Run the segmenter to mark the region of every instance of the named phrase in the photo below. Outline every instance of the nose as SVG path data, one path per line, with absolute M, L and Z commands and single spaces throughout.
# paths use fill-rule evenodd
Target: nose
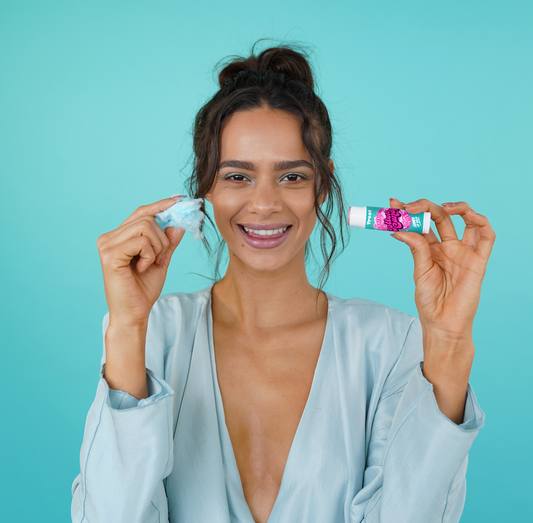
M 280 212 L 283 210 L 283 204 L 278 189 L 273 181 L 266 178 L 258 177 L 253 185 L 248 204 L 248 211 L 262 217 L 268 217 L 271 213 Z

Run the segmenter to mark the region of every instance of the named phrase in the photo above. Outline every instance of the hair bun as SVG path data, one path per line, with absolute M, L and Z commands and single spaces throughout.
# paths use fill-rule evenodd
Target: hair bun
M 275 47 L 264 50 L 257 57 L 253 53 L 253 48 L 250 58 L 235 57 L 220 71 L 218 79 L 221 88 L 226 82 L 234 79 L 241 71 L 252 71 L 262 75 L 270 70 L 275 73 L 279 73 L 303 83 L 312 90 L 314 90 L 314 84 L 312 71 L 307 59 L 304 54 L 287 47 Z

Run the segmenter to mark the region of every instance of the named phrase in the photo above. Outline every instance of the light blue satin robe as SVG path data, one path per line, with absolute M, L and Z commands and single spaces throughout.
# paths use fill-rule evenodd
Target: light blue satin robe
M 289 453 L 279 493 L 267 523 L 452 523 L 460 521 L 466 490 L 467 453 L 485 418 L 469 384 L 463 424 L 457 425 L 440 413 L 431 385 L 422 374 L 423 349 L 420 322 L 416 318 L 377 303 L 355 298 L 346 300 L 327 294 L 329 307 L 325 334 L 309 396 Z M 80 458 L 81 472 L 73 482 L 72 519 L 73 523 L 254 523 L 245 499 L 225 419 L 216 372 L 212 335 L 211 286 L 194 293 L 172 293 L 161 296 L 150 313 L 146 346 L 146 362 L 149 397 L 139 401 L 125 392 L 111 390 L 104 379 L 105 349 L 96 396 L 87 417 Z M 104 334 L 109 321 L 106 314 L 103 324 Z

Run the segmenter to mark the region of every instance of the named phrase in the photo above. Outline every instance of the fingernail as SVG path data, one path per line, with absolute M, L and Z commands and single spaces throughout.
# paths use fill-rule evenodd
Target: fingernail
M 454 206 L 457 204 L 454 202 L 445 202 L 447 203 L 443 203 L 440 205 L 445 206 Z
M 158 262 L 157 262 L 159 266 L 163 266 L 165 259 L 166 255 L 161 255 L 159 258 Z
M 176 194 L 176 195 L 171 196 L 171 198 L 177 200 L 175 199 L 181 198 L 185 195 Z
M 471 208 L 467 206 L 466 209 L 467 210 L 477 214 L 476 211 L 475 211 Z
M 406 207 L 416 205 L 416 202 L 411 202 L 404 205 Z
M 391 234 L 390 236 L 397 240 L 402 242 L 405 243 L 403 240 L 396 236 L 393 235 L 395 234 Z

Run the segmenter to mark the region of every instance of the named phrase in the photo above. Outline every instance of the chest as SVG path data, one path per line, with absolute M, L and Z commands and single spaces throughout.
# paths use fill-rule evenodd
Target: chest
M 323 341 L 326 319 L 325 321 L 281 332 L 258 332 L 253 335 L 243 333 L 214 324 L 213 337 L 218 380 L 228 432 L 230 437 L 246 501 L 256 522 L 266 522 L 276 500 L 293 440 L 308 399 Z

